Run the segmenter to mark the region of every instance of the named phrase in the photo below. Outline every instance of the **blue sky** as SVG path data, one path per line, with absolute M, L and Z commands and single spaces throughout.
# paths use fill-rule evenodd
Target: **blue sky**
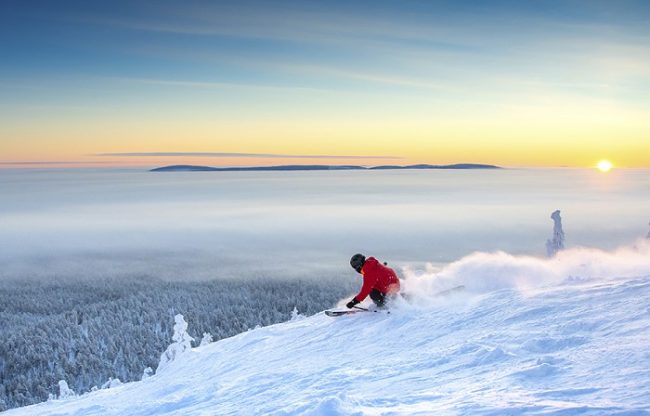
M 413 64 L 418 52 L 425 58 L 435 58 L 435 54 L 452 55 L 457 59 L 469 59 L 490 66 L 490 59 L 505 59 L 509 56 L 533 54 L 531 42 L 561 38 L 569 42 L 603 42 L 647 40 L 650 3 L 642 1 L 629 2 L 567 1 L 466 1 L 264 2 L 172 2 L 4 1 L 2 8 L 2 47 L 4 56 L 1 75 L 18 79 L 42 76 L 121 76 L 128 77 L 185 75 L 187 80 L 217 81 L 299 86 L 291 71 L 309 73 L 310 66 L 328 65 L 319 73 L 314 68 L 313 75 L 331 75 L 335 77 L 355 79 L 354 67 L 360 70 L 375 66 L 380 73 L 400 68 L 400 63 Z M 271 66 L 263 69 L 253 65 L 266 62 Z M 219 72 L 215 74 L 215 63 L 219 63 Z M 411 53 L 409 62 L 402 61 Z
M 585 137 L 591 133 L 579 129 L 588 109 L 596 116 L 618 114 L 606 127 L 611 132 L 622 129 L 631 140 L 625 154 L 638 153 L 650 86 L 649 38 L 650 1 L 482 1 L 174 2 L 4 1 L 0 7 L 0 80 L 1 140 L 8 143 L 3 160 L 19 161 L 28 159 L 32 148 L 45 149 L 34 157 L 67 160 L 87 153 L 204 151 L 209 152 L 359 154 L 357 147 L 346 149 L 343 142 L 354 137 L 367 144 L 379 134 L 380 154 L 403 155 L 427 154 L 427 162 L 453 162 L 457 160 L 433 160 L 432 152 L 443 142 L 462 135 L 464 148 L 475 145 L 467 139 L 475 134 L 445 123 L 465 117 L 491 134 L 476 139 L 479 143 L 508 133 L 509 127 L 483 125 L 483 120 L 506 119 L 516 105 L 526 109 L 523 117 L 538 113 L 531 125 L 547 126 L 567 114 L 571 120 L 560 120 L 555 128 L 559 133 L 568 122 L 572 137 Z M 162 140 L 159 147 L 150 137 L 159 132 L 133 125 L 140 122 L 154 125 L 178 117 L 176 140 Z M 404 142 L 405 151 L 388 143 L 412 134 L 403 126 L 417 126 L 431 134 Z M 332 142 L 318 134 L 329 121 L 349 130 L 334 132 Z M 245 130 L 252 123 L 274 133 L 266 136 Z M 216 118 L 233 127 L 219 132 L 209 122 Z M 374 120 L 393 122 L 379 133 L 373 130 Z M 316 130 L 291 128 L 312 119 Z M 283 140 L 284 136 L 295 137 L 276 149 L 267 142 Z M 114 140 L 103 134 L 109 124 L 117 129 Z M 611 141 L 597 148 L 602 153 L 615 150 Z M 548 102 L 558 102 L 562 111 L 552 112 Z M 198 125 L 195 139 L 184 134 Z M 60 126 L 63 121 L 82 127 L 76 129 Z M 517 140 L 512 137 L 498 146 L 506 147 Z M 32 125 L 36 120 L 44 126 L 40 132 Z M 54 152 L 57 142 L 66 153 Z M 280 119 L 284 126 L 270 125 Z

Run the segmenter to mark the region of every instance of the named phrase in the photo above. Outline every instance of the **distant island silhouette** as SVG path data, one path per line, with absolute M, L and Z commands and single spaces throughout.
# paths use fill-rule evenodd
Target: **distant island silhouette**
M 268 166 L 246 167 L 216 167 L 193 165 L 173 165 L 155 168 L 150 170 L 150 172 L 183 172 L 206 171 L 217 171 L 221 172 L 236 171 L 313 171 L 336 170 L 393 170 L 416 169 L 503 169 L 499 166 L 484 164 L 461 163 L 457 164 L 443 165 L 420 164 L 400 166 L 398 165 L 383 165 L 371 167 L 367 167 L 355 165 L 288 165 Z

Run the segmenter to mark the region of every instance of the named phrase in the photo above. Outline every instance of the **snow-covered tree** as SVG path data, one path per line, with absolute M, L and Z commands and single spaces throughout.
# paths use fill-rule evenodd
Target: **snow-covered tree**
M 101 389 L 108 389 L 116 387 L 122 384 L 122 383 L 119 378 L 115 378 L 109 377 L 109 380 L 101 386 Z
M 552 213 L 551 218 L 554 222 L 553 233 L 553 238 L 546 241 L 547 256 L 550 257 L 554 256 L 556 253 L 564 249 L 564 243 L 565 237 L 561 221 L 560 210 L 557 210 Z
M 58 383 L 59 389 L 59 399 L 64 399 L 75 396 L 75 392 L 71 389 L 69 387 L 66 381 L 61 379 Z
M 175 360 L 181 355 L 191 350 L 191 342 L 195 340 L 187 333 L 188 325 L 182 314 L 176 314 L 174 320 L 175 318 L 174 332 L 172 338 L 173 342 L 161 356 L 157 371 L 158 372 L 165 369 L 171 362 Z
M 146 367 L 143 372 L 143 374 L 141 380 L 144 380 L 152 376 L 154 373 L 153 369 L 150 367 Z
M 294 308 L 291 313 L 291 317 L 290 320 L 293 321 L 299 320 L 304 318 L 304 316 L 299 313 L 297 307 L 294 306 Z
M 211 334 L 207 332 L 204 332 L 199 346 L 202 346 L 207 345 L 213 342 L 213 338 Z
M 646 236 L 647 239 L 650 239 L 650 230 Z M 650 223 L 649 224 L 650 226 Z

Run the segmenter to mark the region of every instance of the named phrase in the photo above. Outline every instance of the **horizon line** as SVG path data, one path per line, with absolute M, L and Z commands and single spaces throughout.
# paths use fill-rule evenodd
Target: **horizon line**
M 151 165 L 145 164 L 123 165 L 114 165 L 109 162 L 95 162 L 71 161 L 67 162 L 53 161 L 40 161 L 14 162 L 0 161 L 0 170 L 21 169 L 49 169 L 53 170 L 66 169 L 104 169 L 108 170 L 113 169 L 152 169 L 156 168 L 177 165 Z M 441 163 L 431 164 L 442 166 L 446 165 L 469 164 L 475 164 L 492 165 L 507 169 L 596 169 L 592 166 L 583 166 L 551 165 L 547 166 L 539 165 L 506 165 L 486 163 L 464 162 L 453 162 L 449 163 Z M 612 170 L 625 169 L 650 169 L 650 166 L 617 166 Z M 224 166 L 227 167 L 255 167 L 284 166 L 282 165 L 240 165 L 235 166 Z M 430 164 L 432 163 L 410 163 L 407 165 Z M 196 165 L 192 166 L 211 167 L 217 167 L 219 166 Z M 370 165 L 359 165 L 366 167 L 374 167 Z M 101 164 L 101 166 L 91 166 L 94 164 Z M 68 164 L 74 166 L 60 166 Z M 341 165 L 329 165 L 332 166 L 343 166 Z

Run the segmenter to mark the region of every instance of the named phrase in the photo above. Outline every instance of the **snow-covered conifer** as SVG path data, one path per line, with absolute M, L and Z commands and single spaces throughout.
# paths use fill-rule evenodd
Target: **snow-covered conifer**
M 59 399 L 64 399 L 75 396 L 75 392 L 71 389 L 69 387 L 66 381 L 61 379 L 58 383 L 59 389 Z
M 141 380 L 144 380 L 152 376 L 154 373 L 153 369 L 150 367 L 146 367 L 143 372 L 143 374 Z
M 109 377 L 109 380 L 101 386 L 101 389 L 108 389 L 116 387 L 122 384 L 122 383 L 119 378 L 115 378 Z
M 211 334 L 206 332 L 204 332 L 201 340 L 200 345 L 201 346 L 207 345 L 213 342 L 213 338 Z
M 552 239 L 547 240 L 546 244 L 547 256 L 550 257 L 554 256 L 558 252 L 564 249 L 564 241 L 565 237 L 561 221 L 560 210 L 557 210 L 552 213 L 551 218 L 554 222 L 553 235 Z
M 158 372 L 165 369 L 170 363 L 178 358 L 182 354 L 189 351 L 191 348 L 191 342 L 195 340 L 187 333 L 187 329 L 188 325 L 182 314 L 176 314 L 175 319 L 174 332 L 172 338 L 173 342 L 161 356 L 157 371 Z
M 294 321 L 299 320 L 304 318 L 304 316 L 299 313 L 297 309 L 298 308 L 294 306 L 294 308 L 291 313 L 291 319 L 289 320 Z

